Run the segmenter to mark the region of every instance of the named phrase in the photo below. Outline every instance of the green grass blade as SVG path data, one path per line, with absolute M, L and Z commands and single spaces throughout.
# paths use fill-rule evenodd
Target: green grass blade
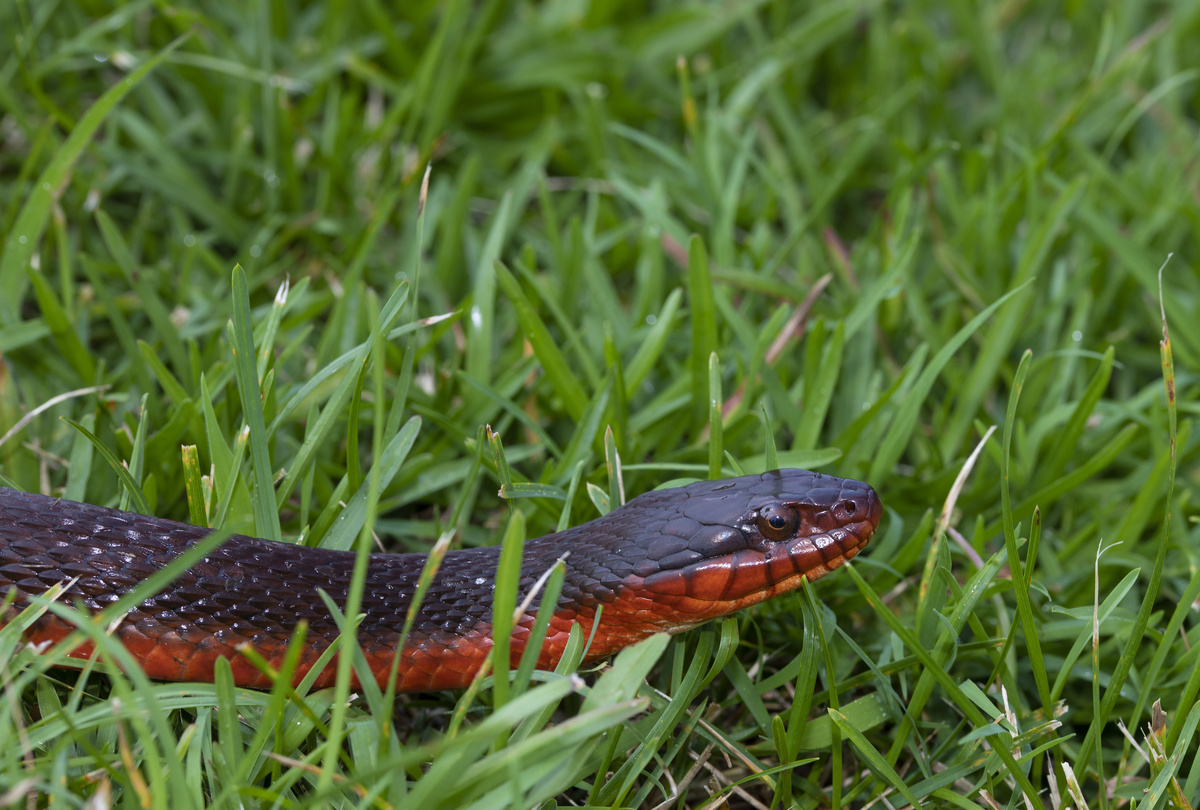
M 1111 674 L 1101 703 L 1081 745 L 1077 763 L 1089 763 L 1099 730 L 1115 708 L 1125 681 L 1134 664 L 1134 658 L 1145 633 L 1161 587 L 1167 551 L 1169 545 L 1177 460 L 1177 443 L 1179 439 L 1176 412 L 1176 383 L 1172 347 L 1167 324 L 1165 304 L 1163 302 L 1160 350 L 1168 423 L 1169 458 L 1163 523 L 1150 576 L 1133 628 L 1119 659 Z
M 1008 403 L 1002 438 L 1001 471 L 1001 504 L 1005 543 L 1013 580 L 1016 585 L 1014 589 L 1018 615 L 1029 658 L 1029 665 L 1032 670 L 1043 709 L 1047 716 L 1052 716 L 1053 707 L 1047 674 L 1029 592 L 1025 585 L 1027 574 L 1019 555 L 1010 495 L 1010 465 L 1011 445 L 1018 403 L 1032 359 L 1032 351 L 1025 351 L 1017 369 Z M 1037 561 L 1030 555 L 1025 562 L 1031 570 Z
M 232 278 L 234 314 L 231 323 L 231 345 L 243 415 L 249 428 L 249 437 L 255 485 L 251 492 L 257 531 L 265 539 L 279 541 L 282 535 L 274 494 L 273 475 L 260 390 L 260 381 L 256 370 L 254 342 L 248 291 L 245 272 L 239 265 L 234 268 Z
M 688 245 L 688 296 L 691 309 L 690 315 L 692 336 L 691 355 L 691 386 L 693 422 L 697 431 L 704 427 L 708 408 L 709 359 L 717 347 L 717 327 L 713 288 L 707 252 L 701 238 L 693 234 Z
M 510 690 L 509 680 L 511 636 L 514 623 L 514 614 L 517 604 L 522 555 L 525 541 L 525 518 L 522 512 L 514 509 L 504 536 L 500 558 L 496 571 L 492 613 L 492 624 L 493 638 L 492 659 L 495 678 L 493 686 L 494 705 L 501 708 L 508 701 Z
M 99 438 L 81 424 L 65 418 L 62 419 L 86 438 L 109 465 L 123 486 L 123 492 L 130 498 L 132 509 L 140 514 L 151 515 L 151 510 L 139 485 L 125 465 Z
M 369 475 L 340 512 L 334 524 L 321 540 L 321 547 L 331 549 L 350 550 L 367 520 L 371 483 Z M 373 471 L 378 477 L 378 486 L 381 490 L 389 486 L 402 467 L 418 437 L 422 424 L 421 417 L 413 416 L 391 440 L 373 467 Z
M 140 83 L 190 37 L 189 32 L 182 35 L 113 86 L 94 102 L 80 119 L 39 178 L 5 240 L 3 254 L 0 258 L 0 322 L 7 326 L 17 321 L 18 303 L 22 299 L 25 271 L 39 244 L 51 214 L 52 207 L 67 190 L 76 162 L 103 122 L 124 97 Z
M 920 801 L 894 769 L 862 733 L 851 723 L 845 715 L 830 707 L 828 713 L 833 722 L 859 753 L 876 776 L 895 790 L 915 808 L 921 806 Z
M 907 445 L 915 427 L 919 409 L 926 399 L 938 375 L 944 366 L 974 332 L 998 309 L 1027 286 L 1027 283 L 1012 290 L 999 298 L 974 317 L 941 348 L 925 368 L 903 401 L 885 439 L 871 465 L 868 479 L 879 481 L 888 475 Z
M 562 589 L 566 571 L 565 565 L 558 561 L 550 571 L 542 592 L 538 597 L 540 602 L 531 631 L 521 656 L 513 684 L 513 696 L 519 696 L 527 690 L 541 650 L 546 639 L 546 630 L 557 606 Z
M 503 293 L 512 303 L 523 334 L 529 342 L 543 369 L 547 379 L 562 398 L 564 405 L 571 418 L 579 420 L 587 406 L 587 398 L 581 385 L 540 317 L 509 270 L 500 262 L 496 261 L 494 269 L 496 278 Z
M 719 358 L 715 352 L 708 357 L 708 407 L 709 429 L 708 454 L 709 459 L 708 474 L 710 480 L 718 480 L 721 476 L 721 462 L 723 457 L 722 412 L 724 404 L 721 382 L 721 367 Z

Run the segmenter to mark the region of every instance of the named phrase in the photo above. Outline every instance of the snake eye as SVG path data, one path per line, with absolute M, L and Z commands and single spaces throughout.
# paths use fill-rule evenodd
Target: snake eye
M 782 504 L 771 504 L 760 510 L 757 523 L 762 535 L 770 540 L 781 541 L 790 537 L 795 533 L 798 523 L 798 517 L 794 509 Z

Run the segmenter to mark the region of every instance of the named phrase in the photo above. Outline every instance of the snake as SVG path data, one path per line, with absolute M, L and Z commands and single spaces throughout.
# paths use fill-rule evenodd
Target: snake
M 546 572 L 562 559 L 566 573 L 536 661 L 539 669 L 553 669 L 562 657 L 574 624 L 590 639 L 583 663 L 594 663 L 657 632 L 676 633 L 788 592 L 843 565 L 866 546 L 879 525 L 883 504 L 866 483 L 798 469 L 783 470 L 649 491 L 594 520 L 523 544 L 517 604 L 526 605 L 513 625 L 509 647 L 514 668 L 531 640 Z M 321 596 L 322 589 L 338 607 L 346 605 L 356 553 L 233 535 L 162 589 L 128 611 L 110 629 L 151 679 L 213 682 L 218 657 L 227 659 L 237 686 L 271 689 L 273 679 L 239 651 L 248 647 L 278 669 L 301 620 L 308 624 L 293 677 L 298 685 L 342 633 Z M 15 598 L 0 623 L 12 621 L 18 610 L 58 584 L 63 600 L 93 614 L 111 605 L 209 534 L 209 528 L 0 487 L 0 595 L 15 590 Z M 357 628 L 359 646 L 378 685 L 406 693 L 469 687 L 493 647 L 492 616 L 500 546 L 448 550 L 422 598 L 402 647 L 399 640 L 428 555 L 417 553 L 370 553 Z M 23 631 L 26 641 L 43 649 L 70 636 L 76 625 L 48 610 Z M 314 688 L 334 683 L 337 666 L 324 666 L 311 682 Z M 91 641 L 73 646 L 68 655 L 84 659 L 94 654 Z

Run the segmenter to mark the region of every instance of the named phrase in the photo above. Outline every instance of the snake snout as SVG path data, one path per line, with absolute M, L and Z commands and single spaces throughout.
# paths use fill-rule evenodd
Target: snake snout
M 838 522 L 845 524 L 850 524 L 865 521 L 876 527 L 880 518 L 882 508 L 879 498 L 872 489 L 861 495 L 844 496 L 832 506 L 833 515 Z
M 832 518 L 840 527 L 841 531 L 835 532 L 847 560 L 859 553 L 870 541 L 877 529 L 882 517 L 883 509 L 882 502 L 875 490 L 864 483 L 862 491 L 845 494 L 831 509 Z
M 881 500 L 873 488 L 868 486 L 863 493 L 846 497 L 834 507 L 835 515 L 845 521 L 847 525 L 866 524 L 861 528 L 866 531 L 866 536 L 861 538 L 864 542 L 877 529 L 881 519 L 883 509 Z
M 877 529 L 883 514 L 883 507 L 881 499 L 872 487 L 868 492 L 867 501 L 868 519 L 873 529 Z

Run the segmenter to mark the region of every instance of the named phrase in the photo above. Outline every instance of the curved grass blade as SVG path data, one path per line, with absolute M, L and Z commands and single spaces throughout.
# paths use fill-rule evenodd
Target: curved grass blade
M 70 425 L 86 437 L 114 471 L 132 502 L 133 510 L 145 515 L 152 515 L 151 510 L 139 485 L 126 467 L 108 447 L 96 436 L 81 424 L 64 417 L 59 417 L 65 422 Z
M 974 317 L 953 336 L 938 352 L 924 369 L 912 388 L 905 397 L 871 466 L 868 479 L 877 483 L 886 479 L 906 448 L 917 423 L 918 415 L 943 367 L 968 339 L 995 311 L 1028 286 L 1030 282 L 1025 282 L 999 298 Z
M 3 253 L 0 257 L 0 324 L 10 326 L 20 318 L 17 308 L 23 297 L 25 270 L 40 242 L 50 216 L 52 205 L 62 197 L 70 181 L 75 163 L 104 120 L 120 101 L 192 35 L 190 31 L 178 37 L 165 48 L 103 94 L 80 119 L 34 186 L 5 241 Z
M 281 540 L 282 534 L 276 502 L 272 470 L 261 395 L 261 387 L 256 364 L 252 323 L 246 275 L 240 265 L 235 265 L 232 275 L 233 316 L 230 323 L 231 345 L 243 416 L 249 428 L 249 440 L 255 485 L 251 493 L 257 531 L 262 538 L 275 541 Z

